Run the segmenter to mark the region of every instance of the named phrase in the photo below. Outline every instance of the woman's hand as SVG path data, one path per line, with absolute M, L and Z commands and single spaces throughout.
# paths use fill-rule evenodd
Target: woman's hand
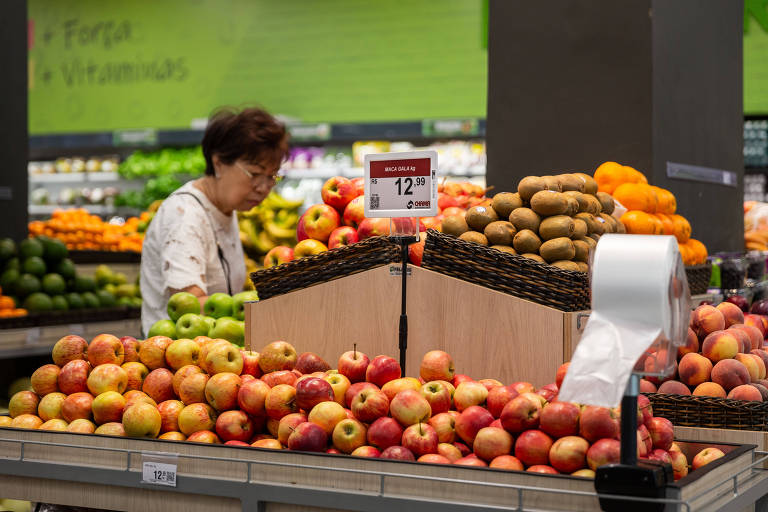
M 178 292 L 188 292 L 197 297 L 200 304 L 201 312 L 203 309 L 203 307 L 208 297 L 205 293 L 198 285 L 193 285 L 179 290 L 175 289 L 171 290 L 171 295 Z

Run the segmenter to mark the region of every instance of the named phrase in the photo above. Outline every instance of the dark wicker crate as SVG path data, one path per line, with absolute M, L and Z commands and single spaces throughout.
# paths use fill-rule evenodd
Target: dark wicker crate
M 346 276 L 400 260 L 402 248 L 387 237 L 374 237 L 351 245 L 340 247 L 315 255 L 302 258 L 277 266 L 251 273 L 251 279 L 261 300 Z
M 141 308 L 121 306 L 116 307 L 59 311 L 52 311 L 36 313 L 31 313 L 26 316 L 18 317 L 0 318 L 0 329 L 11 329 L 37 327 L 56 325 L 113 321 L 140 318 Z
M 453 277 L 503 292 L 527 300 L 563 311 L 578 311 L 590 309 L 590 289 L 587 273 L 570 271 L 537 262 L 530 259 L 459 239 L 433 230 L 429 229 L 422 261 L 422 267 Z
M 678 426 L 763 431 L 768 431 L 768 402 L 743 401 L 723 398 L 700 396 L 651 393 L 645 393 L 652 405 L 654 416 L 660 416 L 666 418 Z
M 693 295 L 698 295 L 706 293 L 709 286 L 712 271 L 712 267 L 711 263 L 704 263 L 706 264 L 685 267 L 686 274 L 688 281 L 690 292 Z

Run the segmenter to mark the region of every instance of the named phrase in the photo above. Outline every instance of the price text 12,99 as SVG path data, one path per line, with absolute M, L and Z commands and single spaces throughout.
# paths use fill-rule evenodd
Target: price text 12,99
M 398 189 L 398 195 L 413 195 L 412 188 L 414 184 L 414 179 L 409 177 L 404 178 L 398 178 L 395 182 Z M 426 177 L 415 177 L 415 186 L 424 186 L 426 182 Z M 403 191 L 403 186 L 406 188 Z

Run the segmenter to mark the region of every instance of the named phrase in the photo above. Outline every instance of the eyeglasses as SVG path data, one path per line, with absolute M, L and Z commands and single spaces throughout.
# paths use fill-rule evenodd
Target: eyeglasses
M 269 173 L 254 173 L 248 170 L 242 166 L 239 162 L 235 162 L 235 166 L 242 170 L 245 175 L 249 178 L 254 185 L 263 185 L 274 186 L 278 180 L 279 176 L 275 174 Z M 252 164 L 254 165 L 266 170 L 261 164 Z

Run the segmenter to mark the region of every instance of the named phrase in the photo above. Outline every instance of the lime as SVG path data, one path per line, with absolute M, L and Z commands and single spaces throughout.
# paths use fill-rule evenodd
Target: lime
M 41 287 L 41 284 L 38 278 L 30 274 L 22 274 L 15 283 L 15 289 L 16 295 L 20 298 L 22 298 L 40 291 Z
M 127 283 L 127 277 L 124 273 L 120 272 L 118 272 L 114 274 L 112 279 L 112 283 L 119 286 L 120 285 Z
M 137 286 L 130 284 L 121 284 L 116 287 L 115 291 L 115 295 L 119 297 L 132 297 L 136 295 Z
M 44 261 L 41 257 L 36 256 L 32 256 L 25 259 L 22 264 L 22 272 L 32 274 L 41 277 L 46 273 L 46 265 Z
M 99 308 L 101 304 L 97 296 L 92 292 L 88 291 L 81 294 L 82 300 L 83 298 L 84 307 L 88 309 L 95 308 Z
M 0 261 L 5 261 L 16 255 L 17 250 L 16 245 L 12 239 L 8 238 L 4 238 L 0 240 Z
M 117 300 L 117 305 L 130 307 L 133 305 L 132 298 L 130 297 L 119 297 Z
M 13 257 L 7 261 L 4 268 L 7 270 L 9 269 L 13 269 L 20 270 L 21 267 L 19 258 L 17 257 Z
M 19 254 L 22 259 L 26 259 L 32 257 L 37 257 L 41 258 L 44 252 L 42 243 L 36 239 L 28 238 L 21 241 L 19 245 Z
M 76 275 L 74 279 L 74 290 L 81 293 L 86 292 L 93 292 L 96 288 L 96 281 L 92 277 L 88 276 L 80 276 Z
M 142 299 L 139 297 L 134 297 L 130 299 L 131 303 L 132 306 L 136 308 L 141 308 L 142 306 Z
M 107 284 L 111 283 L 113 276 L 112 270 L 106 265 L 102 265 L 104 264 L 98 266 L 94 274 L 96 282 L 99 287 L 103 287 Z
M 97 290 L 96 295 L 102 307 L 111 307 L 115 306 L 117 302 L 115 296 L 108 291 L 104 290 Z
M 15 284 L 18 279 L 20 275 L 19 271 L 16 269 L 6 269 L 0 276 L 0 287 L 5 291 L 9 292 L 15 290 Z
M 51 298 L 52 302 L 52 309 L 57 310 L 69 310 L 69 305 L 66 299 L 63 295 L 56 295 Z
M 42 281 L 42 287 L 44 292 L 50 295 L 59 295 L 65 292 L 66 288 L 66 284 L 63 278 L 57 274 L 51 273 L 45 275 Z
M 84 307 L 84 303 L 82 297 L 77 293 L 72 292 L 65 295 L 67 301 L 70 309 L 81 309 Z
M 24 300 L 23 305 L 24 308 L 31 312 L 42 311 L 48 311 L 53 309 L 53 304 L 51 299 L 46 293 L 36 292 L 31 294 Z
M 43 256 L 45 260 L 51 263 L 58 262 L 66 258 L 68 251 L 66 245 L 61 240 L 46 237 L 42 241 L 44 252 Z
M 65 258 L 56 265 L 54 269 L 55 273 L 59 274 L 65 279 L 70 279 L 74 278 L 75 274 L 75 266 L 73 262 L 69 259 Z

